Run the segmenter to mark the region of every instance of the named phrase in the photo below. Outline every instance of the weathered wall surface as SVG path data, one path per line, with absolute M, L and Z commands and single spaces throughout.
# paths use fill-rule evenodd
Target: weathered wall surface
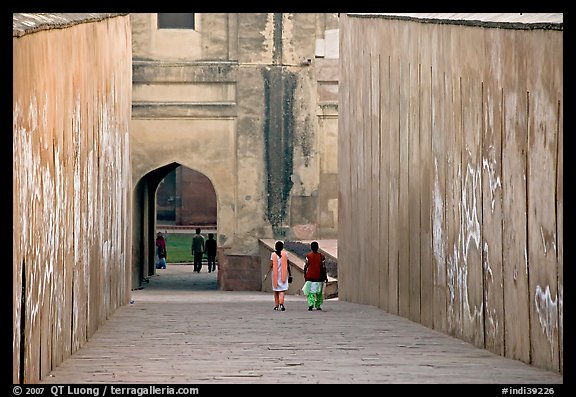
M 197 29 L 185 31 L 181 29 L 156 29 L 156 14 L 132 14 L 134 69 L 132 136 L 133 182 L 138 183 L 166 165 L 179 164 L 206 175 L 216 191 L 219 256 L 219 281 L 221 289 L 260 289 L 258 239 L 263 238 L 288 238 L 335 237 L 337 228 L 337 55 L 333 52 L 335 28 L 339 27 L 336 14 L 288 13 L 205 14 L 196 14 Z M 177 32 L 190 39 L 177 45 L 167 39 Z M 138 239 L 137 245 L 146 245 L 145 240 L 155 233 L 151 230 Z M 139 214 L 149 217 L 143 206 Z M 320 47 L 323 58 L 315 58 Z M 145 248 L 140 255 L 150 256 Z M 135 262 L 145 263 L 135 257 Z
M 341 14 L 339 145 L 339 299 L 374 305 L 503 355 L 554 371 L 563 371 L 562 315 L 563 311 L 563 185 L 563 32 L 561 23 L 523 24 L 521 16 L 514 24 L 440 23 Z
M 13 383 L 35 383 L 82 346 L 97 329 L 118 308 L 130 300 L 131 229 L 132 188 L 128 130 L 131 110 L 131 35 L 129 17 L 125 15 L 67 14 L 14 14 L 13 63 Z

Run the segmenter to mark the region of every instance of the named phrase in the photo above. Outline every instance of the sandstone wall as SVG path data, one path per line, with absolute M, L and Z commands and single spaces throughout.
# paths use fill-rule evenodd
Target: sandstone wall
M 14 14 L 13 55 L 13 364 L 12 383 L 35 383 L 82 346 L 118 307 L 128 303 L 130 296 L 132 255 L 131 226 L 132 193 L 129 130 L 131 98 L 131 35 L 129 17 L 125 15 L 93 14 Z
M 444 15 L 426 19 L 392 16 L 341 15 L 340 93 L 339 114 L 339 214 L 338 259 L 339 299 L 374 305 L 498 353 L 543 368 L 562 372 L 563 359 L 563 25 L 548 14 L 510 14 L 479 22 L 480 14 L 457 21 Z

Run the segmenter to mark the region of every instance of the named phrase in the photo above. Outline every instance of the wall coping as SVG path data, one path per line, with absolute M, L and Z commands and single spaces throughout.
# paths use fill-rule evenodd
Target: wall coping
M 95 22 L 112 17 L 128 15 L 128 13 L 13 13 L 13 37 L 18 37 L 44 30 L 67 28 L 79 24 L 84 23 Z
M 522 30 L 542 29 L 547 30 L 563 30 L 563 13 L 346 13 L 346 16 L 360 18 L 373 18 L 414 21 L 424 23 L 449 24 L 484 27 L 489 28 L 498 28 Z

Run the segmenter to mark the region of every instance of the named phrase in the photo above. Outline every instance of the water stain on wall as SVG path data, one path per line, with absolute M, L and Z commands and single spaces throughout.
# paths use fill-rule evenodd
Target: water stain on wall
M 266 179 L 267 201 L 266 215 L 274 230 L 280 233 L 280 228 L 287 216 L 288 200 L 292 185 L 294 138 L 295 133 L 294 118 L 295 91 L 297 83 L 297 76 L 283 67 L 276 66 L 263 69 L 264 93 L 264 144 Z

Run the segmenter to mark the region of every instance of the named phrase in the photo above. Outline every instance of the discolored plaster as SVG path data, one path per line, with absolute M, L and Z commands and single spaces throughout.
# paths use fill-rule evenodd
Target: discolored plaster
M 271 67 L 262 69 L 264 85 L 264 145 L 267 199 L 266 216 L 273 228 L 281 226 L 287 215 L 288 200 L 293 184 L 291 177 L 293 172 L 294 126 L 294 111 L 293 106 L 297 76 L 281 67 Z

